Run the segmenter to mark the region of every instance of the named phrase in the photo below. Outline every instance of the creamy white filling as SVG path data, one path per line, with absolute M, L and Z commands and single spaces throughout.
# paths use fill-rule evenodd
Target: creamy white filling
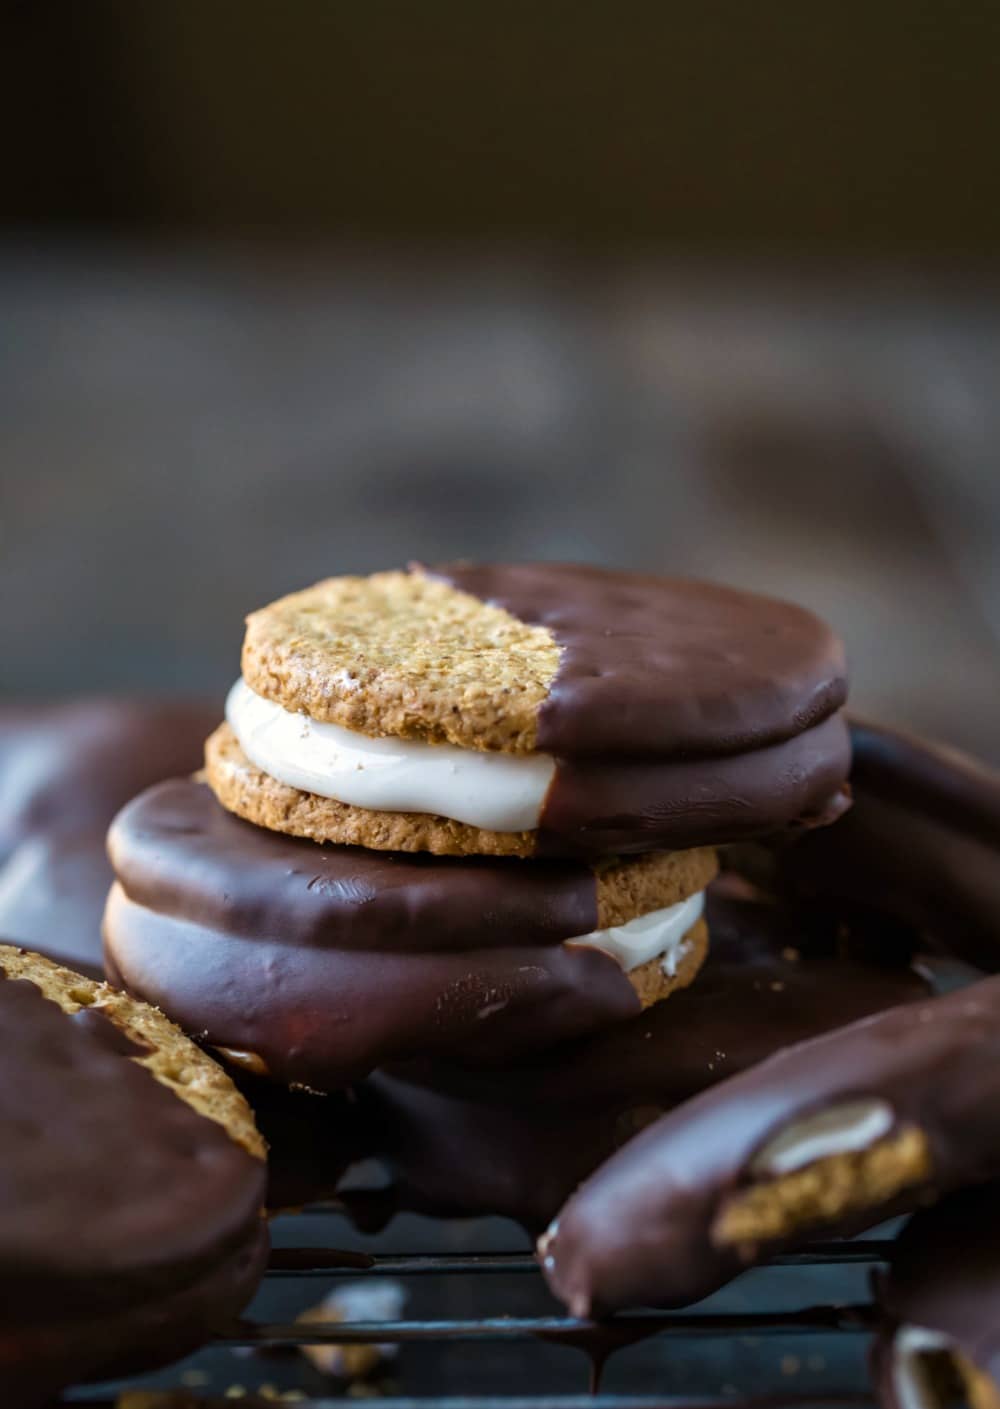
M 331 723 L 315 721 L 303 714 L 294 714 L 255 693 L 241 677 L 232 688 L 226 702 L 226 717 L 247 757 L 267 774 L 293 787 L 365 809 L 420 812 L 447 817 L 480 828 L 499 831 L 532 830 L 537 827 L 544 799 L 556 765 L 549 755 L 506 755 L 389 738 L 372 738 Z M 673 977 L 685 952 L 684 938 L 704 912 L 704 892 L 625 923 L 569 941 L 606 950 L 628 971 L 662 955 L 664 972 Z
M 940 1402 L 932 1387 L 925 1359 L 928 1354 L 950 1349 L 952 1344 L 948 1337 L 937 1331 L 914 1325 L 905 1325 L 896 1332 L 893 1342 L 892 1370 L 893 1384 L 900 1409 L 940 1409 Z
M 868 1147 L 889 1132 L 894 1122 L 893 1109 L 883 1101 L 875 1099 L 862 1099 L 842 1103 L 792 1122 L 773 1137 L 757 1152 L 751 1165 L 753 1174 L 776 1176 L 791 1172 L 830 1155 L 859 1151 Z
M 444 817 L 486 830 L 510 832 L 536 829 L 556 761 L 547 754 L 515 755 L 391 738 L 372 738 L 332 723 L 314 721 L 305 714 L 290 712 L 255 693 L 241 677 L 232 688 L 226 702 L 226 717 L 247 757 L 267 774 L 292 787 L 369 810 L 425 813 Z
M 614 957 L 626 972 L 638 967 L 656 957 L 661 956 L 665 974 L 673 978 L 685 951 L 684 938 L 703 913 L 705 901 L 704 892 L 699 892 L 676 904 L 640 916 L 622 925 L 595 932 L 569 942 L 603 949 Z

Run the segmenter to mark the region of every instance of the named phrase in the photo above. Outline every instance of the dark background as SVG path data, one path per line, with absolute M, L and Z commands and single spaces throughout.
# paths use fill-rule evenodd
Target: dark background
M 718 577 L 795 596 L 827 614 L 849 639 L 859 706 L 1000 758 L 995 704 L 1000 686 L 1000 486 L 997 124 L 1000 9 L 984 4 L 660 4 L 122 3 L 12 6 L 0 65 L 4 165 L 0 251 L 0 685 L 7 694 L 110 688 L 220 692 L 236 672 L 243 612 L 322 575 L 452 555 L 573 558 Z

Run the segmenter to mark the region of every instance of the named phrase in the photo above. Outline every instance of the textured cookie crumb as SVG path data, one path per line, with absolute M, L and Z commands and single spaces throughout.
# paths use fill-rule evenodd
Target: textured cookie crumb
M 835 1220 L 853 1211 L 886 1204 L 903 1189 L 925 1182 L 931 1174 L 930 1148 L 925 1133 L 916 1126 L 907 1126 L 863 1150 L 834 1154 L 785 1175 L 756 1184 L 730 1198 L 719 1211 L 712 1229 L 712 1241 L 719 1246 L 739 1246 L 750 1257 L 760 1244 L 784 1238 L 802 1228 Z
M 506 611 L 415 570 L 378 573 L 369 577 L 333 577 L 277 601 L 248 616 L 241 671 L 252 690 L 291 711 L 302 711 L 314 719 L 336 723 L 374 737 L 390 736 L 478 749 L 525 753 L 535 749 L 538 709 L 546 697 L 559 665 L 560 649 L 548 629 L 523 623 Z
M 681 956 L 673 972 L 666 972 L 660 955 L 631 971 L 627 976 L 640 999 L 643 1010 L 661 1001 L 677 990 L 687 987 L 693 982 L 707 957 L 709 941 L 708 927 L 704 919 L 700 919 L 683 938 Z
M 195 1045 L 157 1009 L 103 983 L 78 975 L 39 955 L 11 946 L 0 945 L 0 968 L 7 979 L 30 981 L 48 999 L 69 1015 L 87 1007 L 100 1012 L 131 1040 L 149 1049 L 145 1054 L 130 1058 L 201 1115 L 223 1126 L 231 1139 L 257 1158 L 264 1159 L 267 1150 L 255 1124 L 250 1106 L 222 1069 Z
M 226 810 L 265 829 L 324 843 L 362 846 L 369 850 L 426 851 L 445 856 L 482 855 L 524 857 L 533 852 L 535 833 L 490 833 L 443 818 L 420 814 L 378 812 L 346 805 L 280 784 L 249 761 L 228 724 L 222 723 L 206 742 L 205 780 Z M 661 851 L 603 862 L 595 867 L 599 929 L 610 928 L 657 909 L 666 908 L 704 890 L 718 873 L 718 857 L 713 847 L 704 847 L 675 851 Z
M 494 832 L 430 814 L 381 811 L 354 806 L 291 787 L 263 772 L 247 758 L 228 723 L 221 724 L 205 743 L 205 778 L 221 804 L 236 815 L 266 829 L 321 842 L 361 846 L 371 850 L 415 852 L 424 851 L 443 856 L 474 855 L 528 857 L 536 851 L 536 831 Z

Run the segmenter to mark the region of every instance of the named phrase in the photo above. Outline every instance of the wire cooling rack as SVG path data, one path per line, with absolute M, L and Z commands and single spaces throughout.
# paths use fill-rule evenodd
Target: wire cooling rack
M 639 1310 L 613 1320 L 615 1348 L 607 1359 L 596 1394 L 588 1393 L 594 1349 L 590 1326 L 567 1317 L 548 1293 L 522 1230 L 504 1220 L 447 1221 L 402 1214 L 377 1235 L 365 1236 L 333 1205 L 275 1219 L 273 1251 L 262 1289 L 243 1320 L 200 1354 L 139 1381 L 73 1390 L 66 1400 L 99 1409 L 228 1409 L 286 1404 L 323 1409 L 349 1398 L 372 1399 L 380 1409 L 648 1409 L 760 1403 L 774 1405 L 870 1404 L 866 1352 L 875 1316 L 869 1298 L 870 1270 L 884 1260 L 890 1243 L 882 1237 L 847 1242 L 816 1242 L 744 1275 L 731 1288 L 689 1310 L 666 1313 Z M 355 1320 L 304 1326 L 295 1317 L 336 1288 L 373 1279 L 399 1284 L 406 1310 L 394 1320 Z M 322 1373 L 297 1349 L 303 1345 L 398 1346 L 398 1352 L 363 1379 L 338 1379 Z

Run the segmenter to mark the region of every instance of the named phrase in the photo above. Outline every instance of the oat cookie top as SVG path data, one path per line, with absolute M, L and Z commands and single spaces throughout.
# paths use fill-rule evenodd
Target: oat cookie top
M 541 750 L 564 756 L 708 757 L 753 750 L 791 738 L 821 722 L 842 704 L 847 692 L 842 649 L 835 636 L 810 612 L 783 602 L 706 583 L 562 564 L 460 565 L 329 579 L 250 615 L 243 652 L 243 676 L 254 691 L 287 709 L 370 734 L 518 753 Z
M 559 649 L 548 629 L 524 624 L 509 613 L 418 572 L 395 571 L 364 577 L 334 577 L 249 615 L 242 657 L 243 676 L 256 692 L 286 708 L 376 736 L 391 736 L 526 753 L 535 746 L 537 712 L 558 669 Z

